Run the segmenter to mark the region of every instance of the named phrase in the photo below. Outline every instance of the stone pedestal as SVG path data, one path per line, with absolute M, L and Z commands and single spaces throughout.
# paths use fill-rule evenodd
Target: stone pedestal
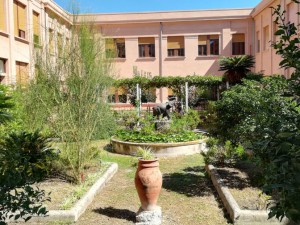
M 166 130 L 170 129 L 170 126 L 171 120 L 156 120 L 155 123 L 155 129 L 160 131 L 161 130 Z
M 157 207 L 155 210 L 151 211 L 144 211 L 141 207 L 139 210 L 136 215 L 136 225 L 160 225 L 162 222 L 162 212 L 160 207 Z

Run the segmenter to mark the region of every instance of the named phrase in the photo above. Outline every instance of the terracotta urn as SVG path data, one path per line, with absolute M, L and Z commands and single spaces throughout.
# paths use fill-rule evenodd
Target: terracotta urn
M 139 159 L 138 167 L 135 176 L 135 185 L 141 202 L 141 206 L 142 210 L 147 211 L 152 211 L 156 209 L 157 207 L 157 202 L 162 186 L 162 175 L 160 170 L 159 169 L 159 164 L 158 159 L 151 160 L 147 160 Z

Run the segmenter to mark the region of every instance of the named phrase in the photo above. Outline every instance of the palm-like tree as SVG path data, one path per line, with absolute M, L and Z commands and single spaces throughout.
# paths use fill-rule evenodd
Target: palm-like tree
M 225 57 L 221 58 L 219 62 L 220 63 L 220 67 L 219 71 L 225 71 L 224 75 L 227 81 L 231 84 L 233 84 L 240 83 L 243 78 L 245 77 L 248 72 L 250 72 L 255 63 L 255 59 L 253 56 L 249 55 L 241 55 L 243 56 Z

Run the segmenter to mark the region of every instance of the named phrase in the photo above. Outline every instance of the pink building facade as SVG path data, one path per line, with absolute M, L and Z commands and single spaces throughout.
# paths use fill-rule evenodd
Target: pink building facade
M 222 72 L 218 71 L 219 67 L 218 61 L 220 57 L 247 54 L 255 55 L 256 65 L 254 69 L 256 72 L 263 71 L 266 75 L 281 74 L 290 77 L 290 71 L 285 71 L 279 68 L 280 58 L 270 46 L 270 42 L 275 40 L 274 32 L 276 28 L 270 7 L 279 4 L 287 11 L 287 19 L 299 25 L 299 16 L 295 14 L 299 11 L 299 4 L 293 3 L 289 0 L 263 0 L 257 7 L 249 9 L 228 9 L 189 11 L 152 12 L 138 13 L 98 14 L 79 14 L 79 21 L 92 22 L 96 25 L 98 32 L 111 40 L 106 45 L 108 51 L 113 48 L 117 49 L 114 58 L 116 73 L 119 78 L 131 77 L 137 73 L 148 76 L 184 76 L 197 74 L 202 76 L 209 75 L 222 75 Z M 8 84 L 25 83 L 34 77 L 34 49 L 38 48 L 46 50 L 55 55 L 60 47 L 68 40 L 70 34 L 69 30 L 72 25 L 72 15 L 65 11 L 52 0 L 0 0 L 0 77 L 1 83 Z

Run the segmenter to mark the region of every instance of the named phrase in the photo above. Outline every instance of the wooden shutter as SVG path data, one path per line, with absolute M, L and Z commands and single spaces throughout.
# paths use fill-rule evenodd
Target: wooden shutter
M 6 17 L 4 0 L 0 0 L 0 30 L 5 31 L 6 31 Z
M 232 42 L 235 42 L 233 43 L 238 42 L 245 42 L 245 35 L 243 34 L 233 34 L 232 38 Z
M 123 38 L 118 38 L 114 40 L 116 41 L 114 42 L 119 43 L 125 43 L 125 39 Z
M 34 33 L 33 31 L 34 35 L 40 36 L 38 35 L 40 35 L 39 26 L 39 14 L 35 12 L 33 12 L 33 29 Z
M 50 53 L 54 53 L 54 31 L 51 29 L 49 29 L 49 51 Z
M 25 31 L 25 32 L 27 31 L 26 26 L 26 17 L 27 19 L 26 12 L 26 7 L 23 5 L 19 3 L 18 4 L 18 17 L 19 29 Z
M 14 32 L 15 36 L 19 36 L 18 20 L 18 3 L 16 2 L 14 2 L 14 10 L 13 8 L 14 12 L 14 19 L 13 17 L 14 21 Z
M 138 38 L 138 43 L 141 44 L 154 44 L 155 42 L 154 37 L 144 37 L 142 38 Z
M 177 49 L 184 48 L 184 37 L 180 36 L 175 36 L 173 37 L 169 37 L 167 38 L 168 44 L 168 49 Z
M 114 40 L 115 39 L 105 39 L 105 48 L 108 49 L 114 50 L 116 47 Z
M 219 35 L 210 35 L 210 39 L 219 39 Z
M 18 85 L 24 85 L 28 84 L 29 78 L 27 66 L 27 64 L 25 63 L 20 62 L 16 62 L 16 80 Z
M 205 35 L 200 35 L 202 36 L 198 36 L 198 45 L 207 45 L 207 36 Z
M 58 54 L 60 57 L 63 51 L 63 38 L 61 34 L 58 34 L 57 37 L 57 42 Z

